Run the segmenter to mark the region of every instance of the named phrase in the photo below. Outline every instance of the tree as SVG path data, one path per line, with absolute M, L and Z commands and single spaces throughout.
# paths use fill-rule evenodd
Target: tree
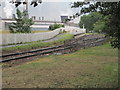
M 34 24 L 31 17 L 30 20 L 27 16 L 27 12 L 25 11 L 21 12 L 18 8 L 16 11 L 17 12 L 16 15 L 17 13 L 17 18 L 15 18 L 16 22 L 12 23 L 13 24 L 9 26 L 10 32 L 13 33 L 30 33 L 31 31 L 31 30 L 30 26 Z
M 93 29 L 94 31 L 99 33 L 104 32 L 105 26 L 105 22 L 101 20 L 97 21 L 93 26 L 94 28 Z
M 94 13 L 91 13 L 87 15 L 83 15 L 81 18 L 80 23 L 79 21 L 79 25 L 82 29 L 82 27 L 84 23 L 86 30 L 87 28 L 87 32 L 91 31 L 92 33 L 93 31 L 94 26 L 93 28 L 93 26 L 97 21 L 102 19 L 102 15 L 101 14 L 97 12 L 92 12 Z
M 119 32 L 120 28 L 120 10 L 119 12 L 120 8 L 120 2 L 97 2 L 97 0 L 94 4 L 89 2 L 74 2 L 72 6 L 72 8 L 74 8 L 81 7 L 82 9 L 81 8 L 81 13 L 79 15 L 86 13 L 97 12 L 101 13 L 102 15 L 107 16 L 107 20 L 106 18 L 107 21 L 105 22 L 106 26 L 105 31 L 107 36 L 111 37 L 111 44 L 114 48 L 118 48 L 119 50 L 120 46 L 120 30 Z M 88 7 L 83 7 L 84 5 L 88 5 Z

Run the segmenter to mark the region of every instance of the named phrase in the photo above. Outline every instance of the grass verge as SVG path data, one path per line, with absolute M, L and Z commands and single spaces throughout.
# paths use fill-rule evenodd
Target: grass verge
M 52 55 L 47 57 L 39 58 L 35 60 L 28 62 L 25 63 L 19 66 L 8 68 L 4 68 L 3 71 L 3 88 L 113 88 L 118 87 L 118 50 L 110 47 L 110 44 L 107 43 L 107 44 L 100 46 L 90 48 L 81 50 L 71 54 L 67 54 L 56 56 L 57 55 Z
M 37 41 L 29 43 L 26 45 L 16 46 L 7 48 L 3 48 L 2 51 L 5 52 L 9 52 L 7 51 L 11 52 L 14 51 L 27 50 L 38 48 L 46 47 L 53 46 L 61 44 L 63 44 L 64 41 L 70 39 L 74 38 L 73 37 L 73 35 L 71 34 L 66 33 L 66 34 L 59 35 L 60 39 L 52 42 L 47 42 Z

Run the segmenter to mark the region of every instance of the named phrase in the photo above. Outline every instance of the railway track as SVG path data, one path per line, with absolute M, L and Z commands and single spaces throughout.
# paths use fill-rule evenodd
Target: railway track
M 24 52 L 16 53 L 7 54 L 0 56 L 1 59 L 2 57 L 2 60 L 0 62 L 8 62 L 8 61 L 21 59 L 31 57 L 40 55 L 51 54 L 58 51 L 62 51 L 62 50 L 71 48 L 71 46 L 64 47 L 64 45 L 60 45 L 58 46 L 57 46 L 45 48 L 33 50 Z
M 48 54 L 60 53 L 65 54 L 63 53 L 75 51 L 81 48 L 89 47 L 98 45 L 105 42 L 102 41 L 104 41 L 104 37 L 103 36 L 99 36 L 95 35 L 97 36 L 87 35 L 76 39 L 67 40 L 63 45 L 62 45 L 50 47 L 39 49 L 29 51 L 16 53 L 5 54 L 1 56 L 0 57 L 1 58 L 0 63 L 8 62 L 9 61 L 23 59 L 36 56 L 42 56 Z

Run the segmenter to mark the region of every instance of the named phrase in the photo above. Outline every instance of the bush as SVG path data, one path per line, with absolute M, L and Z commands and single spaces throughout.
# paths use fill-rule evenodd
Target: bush
M 54 24 L 49 26 L 49 30 L 54 30 L 61 27 L 65 27 L 64 26 L 63 24 Z

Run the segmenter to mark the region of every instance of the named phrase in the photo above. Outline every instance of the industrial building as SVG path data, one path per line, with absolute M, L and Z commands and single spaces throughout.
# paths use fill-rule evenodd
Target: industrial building
M 67 18 L 68 20 L 68 15 L 61 15 L 61 22 L 63 22 L 63 24 L 66 20 Z
M 52 21 L 38 20 L 32 20 L 34 21 L 34 25 L 31 26 L 32 30 L 48 30 L 49 26 L 56 23 L 60 24 L 64 24 L 59 21 Z M 0 30 L 9 30 L 9 25 L 13 23 L 13 22 L 17 22 L 13 19 L 0 19 Z

